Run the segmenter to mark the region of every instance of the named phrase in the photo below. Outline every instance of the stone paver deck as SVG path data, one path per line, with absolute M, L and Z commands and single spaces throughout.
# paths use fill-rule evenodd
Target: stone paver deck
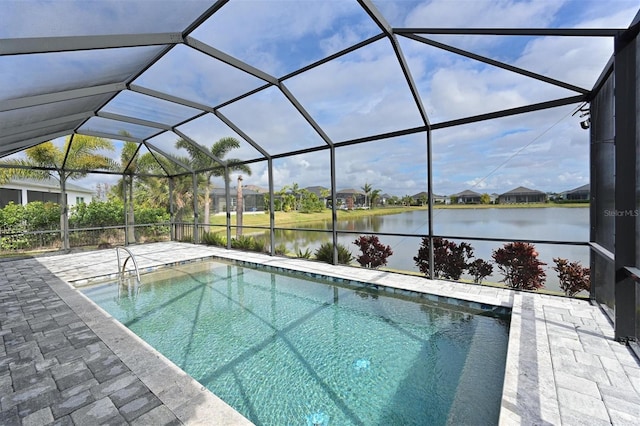
M 117 262 L 113 249 L 0 263 L 0 334 L 4 343 L 0 353 L 0 424 L 173 424 L 251 424 L 245 419 L 103 311 L 68 284 L 83 284 L 117 274 Z M 613 328 L 599 308 L 580 300 L 413 277 L 381 271 L 355 268 L 172 242 L 128 247 L 133 251 L 142 272 L 150 271 L 167 264 L 178 265 L 182 262 L 216 256 L 428 293 L 511 308 L 512 313 L 500 424 L 636 425 L 640 416 L 640 365 L 629 349 L 613 340 Z

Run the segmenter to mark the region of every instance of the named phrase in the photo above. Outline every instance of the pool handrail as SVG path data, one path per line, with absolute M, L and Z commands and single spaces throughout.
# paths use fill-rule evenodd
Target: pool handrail
M 125 247 L 121 246 L 117 246 L 115 247 L 118 265 L 118 273 L 121 278 L 124 278 L 124 276 L 126 265 L 129 259 L 132 259 L 138 284 L 139 286 L 141 283 L 140 275 L 139 273 L 139 269 L 135 258 L 133 254 L 130 250 Z M 120 249 L 124 250 L 128 255 L 123 264 L 121 269 L 120 253 L 119 251 Z

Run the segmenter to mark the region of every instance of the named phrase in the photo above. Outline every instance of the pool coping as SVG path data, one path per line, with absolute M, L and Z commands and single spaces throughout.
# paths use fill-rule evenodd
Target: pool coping
M 341 279 L 363 282 L 415 292 L 426 293 L 512 309 L 500 418 L 500 424 L 571 424 L 583 422 L 587 419 L 593 424 L 632 424 L 640 410 L 640 365 L 627 348 L 613 340 L 613 328 L 600 309 L 582 300 L 424 278 L 371 269 L 358 268 L 282 257 L 272 257 L 264 254 L 182 243 L 157 243 L 150 245 L 129 247 L 136 255 L 143 271 L 153 271 L 166 264 L 175 265 L 217 257 Z M 86 268 L 63 266 L 59 256 L 56 262 L 51 258 L 42 258 L 42 263 L 67 282 L 88 283 L 92 280 L 86 276 Z M 165 371 L 172 371 L 179 377 L 185 373 L 162 356 L 153 355 L 163 363 Z M 170 261 L 164 262 L 151 259 L 152 246 L 158 248 L 157 253 L 169 253 Z M 100 254 L 100 268 L 106 272 L 115 270 L 115 254 L 112 262 L 105 261 Z M 141 340 L 112 318 L 116 327 L 125 328 L 124 335 Z M 188 389 L 197 390 L 200 385 L 192 379 Z M 127 353 L 126 347 L 122 354 L 129 362 L 136 363 Z M 105 274 L 98 270 L 94 277 L 104 278 Z M 143 342 L 139 342 L 147 350 L 156 351 Z M 142 367 L 141 374 L 150 373 Z M 181 383 L 190 381 L 183 377 Z M 212 405 L 217 397 L 212 395 Z M 122 340 L 131 340 L 123 335 Z M 203 407 L 203 413 L 210 410 Z

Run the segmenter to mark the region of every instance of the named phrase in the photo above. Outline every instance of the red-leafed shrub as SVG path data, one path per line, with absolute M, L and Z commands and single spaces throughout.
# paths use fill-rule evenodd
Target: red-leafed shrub
M 590 269 L 581 265 L 580 262 L 570 262 L 566 259 L 560 258 L 554 258 L 553 260 L 556 265 L 553 269 L 558 272 L 560 287 L 565 293 L 568 296 L 573 296 L 583 290 L 590 291 Z
M 533 245 L 528 243 L 520 242 L 514 242 L 512 243 L 506 243 L 504 247 L 493 251 L 492 257 L 500 270 L 504 276 L 504 282 L 510 287 L 515 289 L 534 290 L 544 287 L 544 283 L 546 276 L 542 266 L 546 264 L 538 260 L 538 254 Z
M 473 257 L 473 247 L 467 243 L 463 242 L 458 245 L 454 242 L 439 238 L 434 238 L 434 278 L 442 278 L 455 280 L 459 280 L 461 275 L 467 267 L 467 261 Z M 426 275 L 429 275 L 429 238 L 423 237 L 417 256 L 413 258 L 420 271 Z
M 354 242 L 361 250 L 362 254 L 356 258 L 356 259 L 361 266 L 371 268 L 377 268 L 387 264 L 387 258 L 393 254 L 391 247 L 383 245 L 379 240 L 377 236 L 359 236 Z
M 492 274 L 493 270 L 493 266 L 488 262 L 487 262 L 482 259 L 476 259 L 476 260 L 468 264 L 468 270 L 469 274 L 474 278 L 474 283 L 482 283 L 483 279 Z

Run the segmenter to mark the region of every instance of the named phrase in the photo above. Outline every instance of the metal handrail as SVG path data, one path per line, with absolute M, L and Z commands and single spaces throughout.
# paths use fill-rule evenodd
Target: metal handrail
M 141 284 L 141 282 L 138 265 L 133 254 L 130 250 L 125 247 L 121 246 L 117 246 L 115 247 L 118 265 L 118 272 L 122 278 L 124 275 L 125 270 L 127 262 L 130 258 L 133 263 L 138 284 Z M 120 249 L 125 251 L 129 255 L 124 261 L 121 269 L 120 253 L 119 251 Z

